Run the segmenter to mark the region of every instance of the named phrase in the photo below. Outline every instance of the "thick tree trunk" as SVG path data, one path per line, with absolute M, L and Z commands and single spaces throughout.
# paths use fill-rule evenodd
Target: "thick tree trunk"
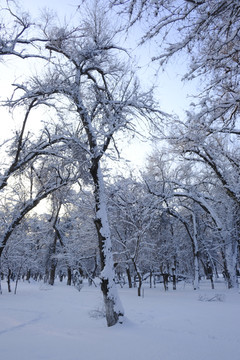
M 91 169 L 91 173 L 95 187 L 94 193 L 95 197 L 96 210 L 95 225 L 97 230 L 100 256 L 101 274 L 101 286 L 106 312 L 107 325 L 112 326 L 121 321 L 123 314 L 123 309 L 118 294 L 114 279 L 115 275 L 112 253 L 112 247 L 109 227 L 107 213 L 105 194 L 104 184 L 99 162 L 98 162 L 96 158 Z

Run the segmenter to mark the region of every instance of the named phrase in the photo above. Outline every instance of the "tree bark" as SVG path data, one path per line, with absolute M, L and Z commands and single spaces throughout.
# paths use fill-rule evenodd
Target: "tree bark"
M 53 286 L 54 285 L 56 269 L 57 265 L 57 262 L 55 258 L 54 258 L 56 251 L 56 247 L 57 237 L 55 233 L 54 241 L 50 247 L 50 263 L 49 278 L 48 283 Z
M 128 284 L 129 288 L 132 288 L 132 280 L 130 270 L 128 265 L 127 264 L 126 271 L 128 280 Z
M 233 239 L 232 241 L 228 240 L 228 242 L 225 247 L 225 272 L 226 278 L 228 285 L 228 289 L 237 287 L 237 244 L 235 240 Z
M 118 294 L 114 279 L 115 275 L 112 253 L 112 247 L 109 227 L 108 220 L 105 196 L 105 192 L 102 173 L 99 162 L 95 158 L 92 162 L 91 173 L 94 183 L 94 190 L 96 210 L 95 225 L 97 230 L 100 256 L 101 276 L 101 286 L 106 312 L 106 318 L 108 327 L 115 325 L 117 322 L 121 322 L 123 314 L 123 309 Z
M 138 295 L 140 298 L 141 294 L 142 280 L 142 278 L 140 272 L 134 259 L 132 257 L 132 261 L 138 278 Z
M 70 286 L 71 286 L 72 280 L 72 272 L 70 267 L 68 265 L 67 272 L 67 285 Z
M 163 277 L 164 289 L 166 291 L 168 291 L 168 282 L 169 274 L 167 273 L 163 273 Z
M 172 276 L 173 286 L 173 290 L 176 290 L 176 269 L 174 266 L 172 269 Z
M 11 270 L 9 267 L 8 272 L 7 281 L 8 287 L 8 291 L 10 294 L 11 290 L 11 278 L 12 272 L 11 274 Z
M 149 286 L 151 287 L 149 288 L 152 288 L 152 284 L 153 272 L 154 271 L 150 270 L 150 274 L 149 277 L 150 281 L 148 282 L 150 282 Z
M 198 247 L 197 232 L 196 217 L 194 213 L 192 213 L 193 229 L 193 246 L 194 264 L 194 290 L 200 289 L 199 288 L 199 252 Z
M 4 247 L 0 247 L 0 295 L 2 295 L 2 279 L 3 281 L 2 272 L 2 253 L 4 249 Z

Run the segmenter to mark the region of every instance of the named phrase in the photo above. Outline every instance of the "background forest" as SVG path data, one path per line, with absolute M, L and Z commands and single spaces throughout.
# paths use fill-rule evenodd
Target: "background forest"
M 41 10 L 36 18 L 28 13 L 23 2 L 8 1 L 0 2 L 0 38 L 1 74 L 4 86 L 1 92 L 1 122 L 10 129 L 1 136 L 0 209 L 0 258 L 1 280 L 8 282 L 8 290 L 21 279 L 41 280 L 53 286 L 55 279 L 66 280 L 68 285 L 74 284 L 80 291 L 84 277 L 94 286 L 96 278 L 100 277 L 108 327 L 121 320 L 123 312 L 115 284 L 136 286 L 140 297 L 142 283 L 148 279 L 151 286 L 163 280 L 166 291 L 170 282 L 175 290 L 179 281 L 193 282 L 193 289 L 198 289 L 200 278 L 206 277 L 213 289 L 216 278 L 223 277 L 229 289 L 236 287 L 239 274 L 240 198 L 239 96 L 240 12 L 240 1 L 190 0 L 145 1 L 141 0 L 81 2 L 74 9 L 71 21 L 61 21 L 51 10 Z M 198 81 L 198 89 L 192 96 L 192 102 L 182 115 L 166 113 L 162 108 L 157 89 L 160 71 L 173 65 L 180 55 L 186 69 L 184 82 Z M 143 139 L 152 145 L 152 150 L 141 169 L 121 159 L 121 149 L 125 151 L 132 140 Z M 149 75 L 149 84 L 143 76 L 142 69 L 134 59 L 134 51 L 123 46 L 133 43 L 139 53 L 147 43 L 153 55 L 148 60 L 157 70 L 156 76 Z M 118 25 L 109 19 L 120 19 Z

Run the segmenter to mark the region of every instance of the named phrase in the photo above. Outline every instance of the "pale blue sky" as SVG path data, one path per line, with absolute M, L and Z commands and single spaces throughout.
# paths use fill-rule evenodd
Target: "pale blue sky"
M 167 66 L 164 73 L 160 72 L 157 79 L 157 84 L 158 88 L 156 94 L 162 110 L 166 112 L 179 114 L 180 116 L 184 116 L 184 111 L 187 107 L 190 101 L 187 97 L 187 95 L 195 91 L 196 84 L 183 84 L 181 81 L 181 77 L 186 69 L 184 62 L 184 58 L 179 58 L 178 61 Z M 77 16 L 76 10 L 81 0 L 43 0 L 39 1 L 27 0 L 22 0 L 23 7 L 28 10 L 33 17 L 38 16 L 41 9 L 46 8 L 55 10 L 61 21 L 65 17 L 67 22 L 70 21 L 76 21 L 78 14 Z M 152 82 L 155 82 L 153 75 L 156 69 L 156 65 L 151 63 L 150 60 L 154 53 L 152 45 L 148 44 L 141 48 L 136 48 L 137 43 L 134 35 L 132 35 L 131 40 L 126 43 L 124 34 L 123 39 L 123 46 L 131 47 L 136 49 L 132 53 L 140 63 L 142 67 L 138 74 L 140 77 L 140 82 L 145 87 L 151 86 Z M 131 160 L 137 161 L 139 165 L 143 163 L 147 150 L 148 152 L 150 148 L 141 143 L 134 142 L 134 144 L 124 151 L 123 155 L 127 157 Z M 11 66 L 11 59 L 6 64 L 1 66 L 5 70 L 1 71 L 2 85 L 4 82 L 4 74 Z M 5 129 L 2 127 L 1 135 L 12 126 L 10 119 L 5 125 Z M 9 79 L 7 76 L 4 88 L 4 96 L 8 88 L 7 83 Z M 17 77 L 17 68 L 15 73 L 10 74 L 12 78 Z M 135 32 L 136 36 L 140 34 Z

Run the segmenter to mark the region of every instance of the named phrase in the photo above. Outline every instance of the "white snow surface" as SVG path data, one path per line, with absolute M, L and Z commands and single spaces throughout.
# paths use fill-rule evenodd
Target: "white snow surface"
M 223 283 L 217 283 L 215 290 L 211 290 L 208 282 L 200 283 L 200 289 L 194 292 L 191 286 L 180 283 L 176 291 L 170 290 L 165 293 L 160 283 L 156 288 L 150 289 L 145 284 L 144 297 L 137 297 L 137 289 L 119 288 L 119 293 L 124 307 L 126 316 L 123 323 L 108 328 L 102 314 L 103 305 L 102 296 L 99 288 L 85 284 L 80 293 L 73 287 L 67 286 L 63 283 L 58 283 L 52 287 L 39 283 L 19 282 L 17 295 L 7 293 L 6 285 L 3 283 L 3 293 L 0 297 L 0 359 L 8 360 L 126 360 L 240 360 L 240 293 L 236 290 L 227 290 Z

